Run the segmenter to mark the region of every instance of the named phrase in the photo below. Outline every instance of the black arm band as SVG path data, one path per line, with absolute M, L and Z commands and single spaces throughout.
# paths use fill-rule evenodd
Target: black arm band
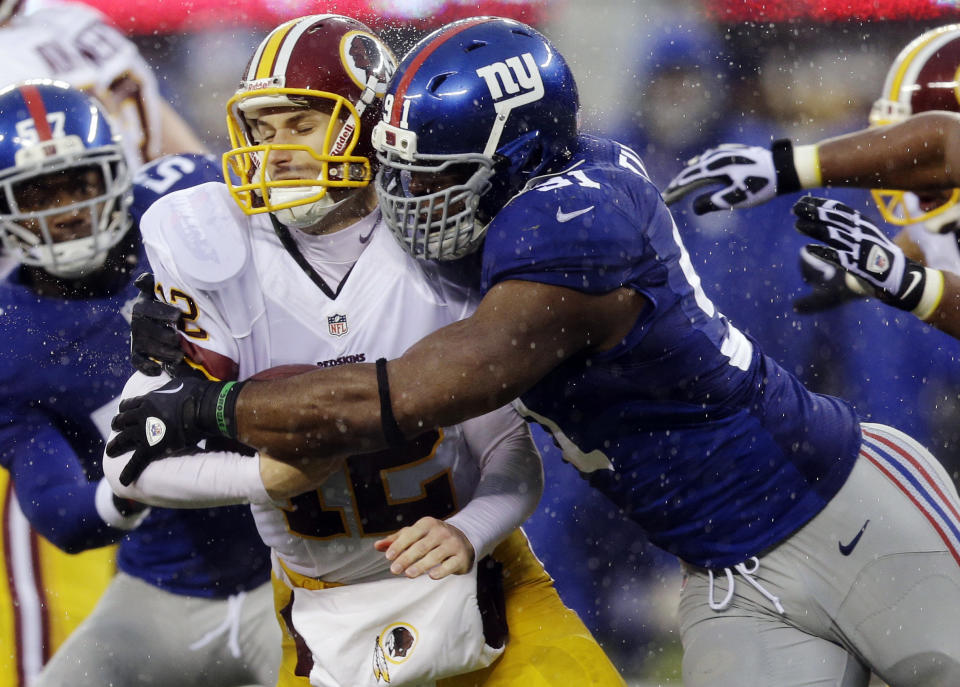
M 780 195 L 802 190 L 801 185 L 794 161 L 792 142 L 788 139 L 780 139 L 773 142 L 771 149 L 777 184 L 777 194 Z
M 197 426 L 209 436 L 215 436 L 219 435 L 235 439 L 237 431 L 235 409 L 240 390 L 247 382 L 231 382 L 210 385 L 204 393 L 201 400 L 197 414 Z
M 381 424 L 384 437 L 391 448 L 400 448 L 406 445 L 406 441 L 393 413 L 391 404 L 389 384 L 386 367 L 387 361 L 384 357 L 375 361 L 380 404 Z

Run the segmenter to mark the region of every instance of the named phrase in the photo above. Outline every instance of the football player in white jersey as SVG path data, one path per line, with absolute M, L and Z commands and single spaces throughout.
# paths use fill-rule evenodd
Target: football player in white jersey
M 285 636 L 280 685 L 375 685 L 379 682 L 453 685 L 623 685 L 623 680 L 575 613 L 565 607 L 518 526 L 534 511 L 542 488 L 542 466 L 524 422 L 509 405 L 472 421 L 423 434 L 399 447 L 340 464 L 318 490 L 274 502 L 268 489 L 311 468 L 270 461 L 269 456 L 219 452 L 160 460 L 130 484 L 124 458 L 105 458 L 105 470 L 122 495 L 167 507 L 251 502 L 262 537 L 273 548 L 277 614 Z M 214 379 L 231 380 L 394 357 L 425 334 L 468 315 L 477 302 L 472 287 L 451 279 L 447 269 L 413 260 L 383 225 L 371 182 L 373 151 L 368 138 L 396 61 L 364 24 L 337 15 L 314 15 L 281 24 L 264 39 L 248 65 L 240 89 L 227 105 L 233 149 L 224 156 L 240 183 L 205 184 L 156 206 L 141 225 L 160 300 L 179 306 L 187 363 Z M 123 395 L 133 397 L 166 383 L 166 378 L 135 375 Z
M 104 17 L 93 8 L 77 3 L 49 3 L 29 13 L 22 12 L 25 0 L 0 0 L 0 61 L 4 66 L 0 85 L 38 78 L 54 78 L 91 93 L 108 108 L 122 137 L 125 152 L 133 171 L 146 162 L 166 154 L 205 152 L 205 147 L 185 122 L 160 95 L 154 74 L 133 43 L 104 21 Z
M 690 161 L 666 188 L 664 195 L 669 204 L 705 186 L 711 187 L 692 201 L 698 215 L 712 210 L 754 206 L 778 195 L 825 186 L 856 186 L 872 189 L 883 218 L 903 228 L 892 241 L 868 220 L 850 208 L 804 198 L 795 207 L 800 230 L 827 244 L 807 246 L 803 253 L 806 274 L 821 284 L 823 305 L 869 294 L 907 311 L 956 338 L 960 338 L 960 203 L 960 101 L 954 86 L 956 70 L 960 64 L 960 25 L 952 24 L 923 33 L 902 50 L 888 72 L 882 97 L 873 105 L 870 128 L 808 145 L 796 145 L 786 140 L 775 142 L 771 148 L 725 144 L 707 151 Z

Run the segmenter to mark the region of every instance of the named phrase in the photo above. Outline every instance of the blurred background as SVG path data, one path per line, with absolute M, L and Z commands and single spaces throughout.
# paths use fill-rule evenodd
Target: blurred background
M 223 108 L 256 44 L 277 23 L 296 16 L 329 11 L 353 15 L 380 30 L 399 55 L 429 30 L 452 19 L 480 14 L 512 16 L 542 29 L 566 57 L 578 79 L 584 128 L 632 145 L 662 188 L 689 157 L 722 141 L 766 145 L 778 137 L 808 143 L 866 126 L 871 103 L 880 96 L 886 72 L 897 53 L 922 31 L 960 20 L 958 0 L 474 0 L 347 0 L 331 2 L 286 0 L 88 0 L 137 43 L 162 80 L 162 91 L 216 153 L 228 146 Z M 686 203 L 674 209 L 683 238 L 708 294 L 725 314 L 813 389 L 847 397 L 866 419 L 893 424 L 917 437 L 942 459 L 956 479 L 960 465 L 958 343 L 897 311 L 869 302 L 850 303 L 814 316 L 796 314 L 791 301 L 807 291 L 798 270 L 798 251 L 806 241 L 793 230 L 790 195 L 755 209 L 695 218 Z M 679 648 L 675 611 L 681 579 L 677 563 L 646 545 L 642 532 L 586 487 L 545 434 L 537 434 L 548 472 L 543 504 L 526 528 L 566 602 L 580 613 L 633 685 L 680 685 Z M 826 192 L 878 218 L 867 191 Z

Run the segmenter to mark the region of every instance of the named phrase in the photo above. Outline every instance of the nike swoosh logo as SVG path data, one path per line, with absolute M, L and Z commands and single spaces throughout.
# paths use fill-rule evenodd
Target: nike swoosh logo
M 368 233 L 366 236 L 359 236 L 359 242 L 362 244 L 366 244 L 370 239 L 373 233 L 376 228 L 376 224 Z
M 904 292 L 900 298 L 904 300 L 908 296 L 921 280 L 921 275 L 916 271 L 912 271 L 910 274 L 912 281 L 908 288 Z
M 588 207 L 580 210 L 567 213 L 562 211 L 558 206 L 556 216 L 556 220 L 559 222 L 564 223 L 593 210 L 595 206 L 592 205 Z
M 838 541 L 838 547 L 841 554 L 845 556 L 849 556 L 857 545 L 870 521 L 869 519 L 868 519 L 854 538 L 846 545 Z
M 164 394 L 170 394 L 179 392 L 185 386 L 182 381 L 176 388 L 167 390 L 157 390 L 153 393 Z

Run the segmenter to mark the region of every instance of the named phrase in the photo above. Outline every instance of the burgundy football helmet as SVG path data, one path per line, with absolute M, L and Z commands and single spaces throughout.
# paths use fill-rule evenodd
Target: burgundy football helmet
M 950 24 L 924 33 L 909 43 L 895 59 L 886 77 L 882 97 L 875 101 L 870 114 L 870 125 L 877 126 L 895 123 L 917 113 L 933 110 L 960 112 L 960 24 Z M 960 215 L 960 189 L 955 189 L 945 202 L 930 210 L 922 209 L 915 195 L 896 190 L 873 190 L 873 196 L 881 213 L 887 221 L 900 226 L 929 220 L 927 227 L 934 231 L 954 226 Z
M 366 25 L 345 16 L 326 14 L 298 18 L 276 27 L 260 44 L 248 64 L 239 89 L 227 104 L 227 122 L 233 148 L 224 155 L 224 171 L 228 187 L 240 207 L 248 214 L 271 212 L 286 225 L 305 227 L 315 223 L 337 205 L 328 195 L 329 188 L 357 188 L 367 186 L 372 178 L 371 160 L 376 159 L 370 141 L 370 132 L 379 119 L 381 102 L 397 61 L 382 41 Z M 247 119 L 263 108 L 304 107 L 332 114 L 321 151 L 298 145 L 260 144 L 253 138 Z M 317 179 L 270 180 L 265 163 L 272 149 L 307 150 L 322 166 Z M 230 179 L 231 168 L 240 183 Z

